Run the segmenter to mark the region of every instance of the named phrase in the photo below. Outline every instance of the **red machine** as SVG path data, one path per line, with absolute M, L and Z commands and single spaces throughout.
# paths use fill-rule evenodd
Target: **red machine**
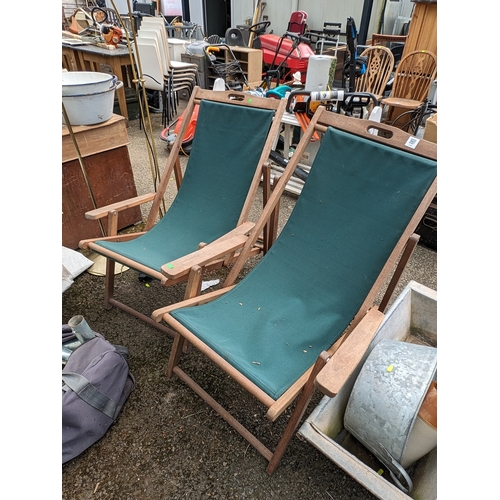
M 263 63 L 266 68 L 272 70 L 277 69 L 282 70 L 279 77 L 284 81 L 291 79 L 292 74 L 299 71 L 301 75 L 301 81 L 305 84 L 309 57 L 315 53 L 308 43 L 305 43 L 306 39 L 292 33 L 287 33 L 281 37 L 273 34 L 264 34 L 259 36 L 254 45 L 254 47 L 262 49 L 263 59 Z
M 195 132 L 199 110 L 199 105 L 196 104 L 182 142 L 181 145 L 181 150 L 186 156 L 190 154 L 191 147 Z M 160 139 L 161 139 L 167 142 L 167 149 L 171 148 L 179 132 L 185 113 L 184 111 L 179 118 L 171 125 L 163 130 L 160 135 Z
M 280 79 L 283 81 L 291 80 L 293 73 L 300 72 L 301 76 L 301 82 L 305 84 L 309 57 L 315 53 L 310 46 L 310 39 L 302 37 L 306 29 L 307 13 L 303 11 L 296 11 L 291 14 L 287 31 L 282 37 L 272 34 L 261 34 L 254 42 L 253 47 L 262 49 L 263 55 L 263 64 L 265 69 L 278 74 Z

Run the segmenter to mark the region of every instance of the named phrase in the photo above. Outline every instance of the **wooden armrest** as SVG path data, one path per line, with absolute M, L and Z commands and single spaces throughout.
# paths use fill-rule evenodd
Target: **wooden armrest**
M 182 301 L 171 305 L 160 308 L 154 311 L 151 316 L 156 322 L 161 322 L 165 316 L 174 310 L 185 307 L 195 306 L 203 304 L 211 301 L 215 299 L 224 294 L 234 287 L 236 285 L 232 285 L 232 286 L 215 290 L 211 292 L 188 299 Z
M 324 368 L 320 372 L 316 378 L 315 385 L 321 392 L 330 397 L 334 397 L 339 391 L 356 368 L 366 352 L 378 329 L 385 315 L 374 306 L 368 312 L 331 357 Z
M 99 219 L 108 215 L 110 211 L 122 211 L 127 209 L 153 200 L 155 196 L 155 193 L 150 193 L 143 195 L 132 198 L 118 202 L 99 208 L 89 211 L 84 214 L 87 219 L 94 220 Z
M 245 222 L 211 243 L 204 246 L 198 250 L 164 265 L 161 267 L 162 273 L 170 279 L 174 279 L 188 272 L 193 266 L 197 265 L 201 267 L 242 247 L 248 239 L 248 235 L 255 225 L 253 222 Z

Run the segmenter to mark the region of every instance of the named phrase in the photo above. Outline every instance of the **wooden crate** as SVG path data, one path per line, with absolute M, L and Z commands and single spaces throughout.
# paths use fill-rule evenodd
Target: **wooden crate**
M 111 119 L 101 124 L 93 126 L 76 126 L 73 130 L 87 176 L 97 207 L 103 206 L 137 196 L 137 192 L 134 179 L 127 145 L 129 141 L 126 129 L 126 120 L 123 116 L 113 115 Z M 78 154 L 67 127 L 62 125 L 62 245 L 71 249 L 76 249 L 80 240 L 102 236 L 101 228 L 98 222 L 86 219 L 84 213 L 95 208 L 78 158 Z M 119 214 L 119 230 L 141 221 L 142 217 L 140 207 L 133 207 Z M 106 230 L 106 220 L 103 224 Z
M 387 472 L 382 475 L 377 471 L 385 468 L 376 458 L 344 429 L 343 422 L 345 410 L 354 384 L 364 362 L 375 345 L 382 339 L 389 339 L 417 343 L 437 347 L 437 292 L 412 280 L 401 293 L 390 308 L 363 358 L 352 375 L 334 398 L 324 397 L 299 429 L 299 434 L 374 495 L 381 500 L 437 500 L 437 447 L 412 466 L 412 474 L 413 488 L 411 494 L 406 494 L 395 486 Z
M 262 82 L 262 51 L 259 49 L 255 49 L 246 47 L 230 46 L 231 49 L 236 59 L 239 63 L 242 71 L 245 75 L 248 82 Z M 229 51 L 224 47 L 220 47 L 224 55 L 217 56 L 220 61 L 227 63 L 234 61 Z M 208 81 L 209 89 L 213 87 L 214 82 L 218 75 L 217 76 L 210 66 L 208 69 Z M 228 78 L 229 81 L 232 78 Z

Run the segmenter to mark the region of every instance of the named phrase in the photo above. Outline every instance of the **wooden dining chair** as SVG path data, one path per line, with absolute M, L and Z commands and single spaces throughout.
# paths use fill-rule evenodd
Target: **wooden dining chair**
M 384 95 L 385 90 L 394 68 L 394 58 L 392 52 L 387 48 L 383 46 L 367 47 L 360 55 L 360 57 L 366 57 L 367 61 L 365 73 L 356 79 L 355 84 L 355 88 L 356 92 L 367 92 L 375 95 L 379 101 Z
M 399 128 L 407 129 L 412 119 L 412 113 L 423 105 L 429 94 L 431 86 L 437 75 L 437 59 L 435 54 L 426 50 L 415 50 L 403 57 L 397 67 L 394 76 L 394 80 L 390 96 L 382 99 L 381 103 L 385 108 L 386 116 L 384 121 Z

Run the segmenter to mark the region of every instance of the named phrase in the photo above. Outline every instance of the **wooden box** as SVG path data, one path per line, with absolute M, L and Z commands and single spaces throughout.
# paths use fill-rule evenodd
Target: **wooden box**
M 228 64 L 237 61 L 248 82 L 262 82 L 262 64 L 263 66 L 262 50 L 245 47 L 231 46 L 230 48 L 234 56 L 234 60 L 230 52 L 226 47 L 221 47 L 221 53 L 216 56 L 219 62 Z M 210 66 L 208 69 L 208 88 L 212 88 L 215 80 L 218 76 Z M 230 81 L 234 79 L 234 76 L 229 75 L 226 80 Z
M 81 155 L 86 176 L 82 170 L 75 145 L 66 126 L 62 125 L 62 245 L 71 249 L 76 249 L 80 240 L 103 236 L 99 222 L 86 219 L 84 212 L 136 196 L 137 192 L 134 179 L 127 145 L 129 141 L 126 129 L 126 119 L 119 115 L 113 115 L 111 119 L 104 123 L 92 126 L 74 126 L 73 132 Z M 119 214 L 119 230 L 143 220 L 139 207 L 133 207 Z M 103 218 L 103 226 L 107 231 L 107 222 Z M 93 197 L 96 205 L 94 208 Z
M 411 280 L 388 311 L 365 355 L 348 381 L 334 398 L 324 397 L 299 429 L 299 434 L 362 485 L 376 497 L 382 500 L 437 500 L 437 447 L 412 466 L 413 489 L 408 495 L 394 485 L 386 471 L 381 475 L 378 471 L 386 468 L 344 429 L 343 420 L 346 406 L 354 384 L 364 362 L 375 345 L 382 339 L 402 340 L 437 347 L 437 292 Z
M 435 113 L 435 114 L 431 116 L 426 120 L 424 132 L 423 139 L 436 143 L 437 143 L 437 113 Z

